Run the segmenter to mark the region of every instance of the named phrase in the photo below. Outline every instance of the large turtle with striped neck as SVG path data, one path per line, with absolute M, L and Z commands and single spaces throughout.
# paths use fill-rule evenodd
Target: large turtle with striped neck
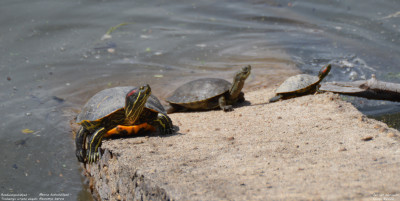
M 250 74 L 251 70 L 251 66 L 249 65 L 244 67 L 239 71 L 236 74 L 232 83 L 223 79 L 215 78 L 205 78 L 199 79 L 186 83 L 175 90 L 171 96 L 166 99 L 169 104 L 166 112 L 171 113 L 179 111 L 194 111 L 215 109 L 219 108 L 226 112 L 233 110 L 233 104 L 239 103 L 245 101 L 244 95 L 241 91 L 247 78 Z
M 90 163 L 96 162 L 99 158 L 99 154 L 98 149 L 100 146 L 103 138 L 115 135 L 124 135 L 135 134 L 141 131 L 146 130 L 155 131 L 157 127 L 161 134 L 171 134 L 173 130 L 172 120 L 168 117 L 164 108 L 155 96 L 151 95 L 151 89 L 149 85 L 144 85 L 140 87 L 117 87 L 103 90 L 94 95 L 85 105 L 77 118 L 76 122 L 81 125 L 76 137 L 76 154 L 78 161 Z M 90 137 L 87 143 L 86 142 L 88 136 Z
M 276 95 L 269 100 L 269 102 L 275 102 L 282 99 L 288 99 L 300 96 L 311 94 L 316 92 L 319 91 L 319 83 L 327 76 L 331 69 L 331 64 L 328 64 L 320 69 L 318 76 L 314 76 L 306 74 L 301 74 L 290 77 L 283 82 L 275 91 Z

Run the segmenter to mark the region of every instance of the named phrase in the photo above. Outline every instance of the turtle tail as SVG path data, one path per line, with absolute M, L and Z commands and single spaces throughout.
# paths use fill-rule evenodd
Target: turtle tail
M 276 95 L 276 96 L 271 98 L 269 101 L 270 103 L 275 102 L 279 100 L 284 96 L 281 95 Z

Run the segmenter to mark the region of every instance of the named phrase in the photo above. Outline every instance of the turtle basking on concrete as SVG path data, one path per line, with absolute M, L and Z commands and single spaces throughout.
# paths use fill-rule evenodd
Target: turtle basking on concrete
M 209 110 L 219 108 L 225 111 L 232 111 L 233 107 L 232 105 L 238 102 L 245 102 L 244 93 L 241 91 L 247 78 L 250 74 L 251 70 L 251 66 L 249 65 L 244 67 L 235 75 L 233 83 L 231 83 L 223 79 L 215 78 L 205 78 L 199 79 L 186 83 L 175 90 L 171 96 L 165 100 L 171 105 L 166 111 L 169 113 L 180 111 L 190 111 Z
M 317 92 L 319 87 L 319 83 L 327 76 L 331 69 L 331 64 L 329 64 L 323 67 L 322 67 L 319 73 L 318 77 L 306 74 L 301 74 L 290 77 L 283 82 L 276 90 L 276 96 L 270 99 L 269 102 L 275 102 L 282 99 L 287 99 L 300 96 L 306 95 Z
M 135 87 L 117 87 L 103 90 L 94 95 L 85 105 L 80 113 L 77 117 L 77 123 L 81 125 L 76 137 L 76 156 L 80 162 L 85 162 L 92 163 L 97 161 L 99 157 L 98 149 L 100 146 L 103 138 L 117 134 L 119 135 L 134 134 L 144 130 L 155 131 L 157 127 L 161 134 L 171 134 L 173 131 L 173 125 L 164 108 L 156 97 L 151 94 L 151 89 L 149 85 L 145 85 L 139 88 Z M 90 136 L 87 146 L 88 152 L 86 155 L 86 140 L 87 136 Z

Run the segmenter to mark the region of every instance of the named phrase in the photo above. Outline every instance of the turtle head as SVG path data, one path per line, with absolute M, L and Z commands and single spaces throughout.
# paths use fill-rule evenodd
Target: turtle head
M 236 73 L 234 80 L 234 83 L 237 82 L 243 81 L 244 82 L 250 74 L 251 70 L 251 66 L 249 64 L 248 66 L 242 67 L 242 69 Z
M 139 117 L 142 112 L 146 102 L 149 97 L 151 93 L 151 89 L 149 85 L 147 84 L 145 85 L 144 85 L 139 88 L 135 88 L 128 92 L 126 96 L 125 103 L 125 113 L 126 117 L 131 124 L 133 124 Z
M 327 76 L 331 69 L 331 64 L 329 64 L 321 68 L 321 70 L 319 72 L 318 76 L 320 79 L 321 80 L 326 76 Z
M 242 69 L 236 73 L 235 77 L 234 78 L 232 86 L 230 90 L 230 99 L 235 100 L 237 99 L 244 85 L 245 80 L 247 79 L 250 74 L 251 70 L 251 66 L 249 64 L 248 66 L 242 67 Z

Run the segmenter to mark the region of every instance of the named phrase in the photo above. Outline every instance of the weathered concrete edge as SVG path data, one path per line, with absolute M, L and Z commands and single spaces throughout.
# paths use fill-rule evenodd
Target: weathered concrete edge
M 85 166 L 83 170 L 86 170 L 86 175 L 90 182 L 89 186 L 92 194 L 95 200 L 154 200 L 167 201 L 172 200 L 165 189 L 161 188 L 141 174 L 139 170 L 131 167 L 121 167 L 121 164 L 117 162 L 118 155 L 114 155 L 110 150 L 105 149 L 99 162 L 95 164 Z

